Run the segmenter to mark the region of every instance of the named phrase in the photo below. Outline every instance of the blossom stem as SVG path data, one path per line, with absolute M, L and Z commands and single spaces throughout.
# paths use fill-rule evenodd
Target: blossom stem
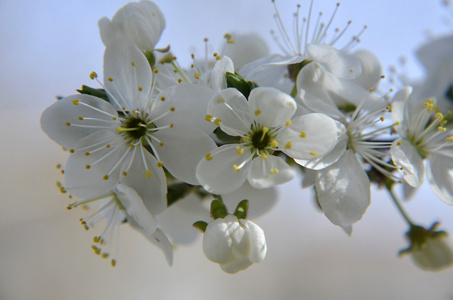
M 393 201 L 401 214 L 410 227 L 411 227 L 415 226 L 414 222 L 411 219 L 400 203 L 400 202 L 395 194 L 390 187 L 387 186 L 387 189 Z

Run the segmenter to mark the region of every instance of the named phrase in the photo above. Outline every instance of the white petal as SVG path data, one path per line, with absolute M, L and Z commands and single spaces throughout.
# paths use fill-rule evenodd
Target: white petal
M 214 262 L 222 264 L 235 260 L 232 251 L 234 245 L 232 239 L 232 233 L 239 241 L 244 236 L 245 230 L 239 224 L 238 220 L 235 216 L 229 215 L 222 219 L 218 219 L 209 224 L 203 236 L 203 249 L 204 253 L 208 259 Z
M 318 176 L 316 184 L 316 188 L 319 202 L 326 216 L 333 224 L 338 225 L 344 228 L 349 226 L 361 219 L 370 203 L 370 182 L 367 175 L 363 170 L 362 166 L 352 151 L 348 150 L 337 163 L 329 167 L 318 172 Z
M 41 125 L 42 129 L 49 137 L 68 150 L 74 148 L 78 141 L 99 130 L 104 130 L 93 126 L 98 126 L 108 128 L 115 130 L 119 126 L 118 115 L 114 107 L 105 100 L 91 96 L 85 95 L 74 95 L 63 98 L 49 107 L 42 113 L 41 120 Z M 87 127 L 79 127 L 76 125 L 89 126 Z M 81 121 L 79 117 L 85 118 Z M 93 118 L 97 120 L 88 119 Z
M 151 213 L 145 206 L 142 200 L 135 190 L 123 184 L 117 184 L 116 189 L 121 193 L 117 194 L 121 203 L 125 209 L 127 214 L 127 219 L 130 224 L 141 232 L 146 236 L 150 236 L 156 232 L 157 226 L 156 221 L 154 217 Z
M 243 147 L 239 144 L 232 145 L 225 145 L 213 151 L 210 155 L 206 155 L 199 163 L 196 170 L 196 175 L 199 182 L 207 191 L 217 194 L 222 194 L 232 192 L 238 189 L 246 180 L 250 165 L 251 154 L 248 148 L 244 148 L 243 154 L 238 154 L 237 147 Z
M 361 75 L 353 79 L 353 81 L 361 86 L 367 90 L 372 88 L 377 89 L 377 82 L 381 79 L 382 73 L 382 67 L 379 60 L 372 52 L 362 49 L 358 51 L 353 55 L 360 61 L 362 69 Z
M 445 157 L 438 155 L 432 155 L 429 159 L 429 161 L 427 173 L 427 177 L 432 189 L 439 198 L 446 203 L 453 206 L 453 162 L 451 158 Z
M 399 122 L 399 124 L 394 127 L 399 133 L 403 134 L 407 130 L 404 123 L 409 121 L 408 118 L 406 104 L 407 100 L 412 92 L 412 87 L 405 87 L 397 92 L 393 99 L 392 106 L 391 117 L 394 123 Z
M 215 91 L 219 91 L 227 88 L 226 77 L 226 72 L 229 72 L 234 74 L 234 67 L 233 62 L 229 57 L 225 56 L 218 60 L 214 66 L 214 67 L 211 72 L 211 82 L 210 80 L 211 88 Z
M 259 156 L 253 159 L 251 165 L 247 178 L 250 184 L 254 187 L 259 189 L 262 188 L 267 188 L 290 181 L 294 178 L 296 174 L 294 169 L 290 166 L 281 158 L 273 155 L 269 155 L 267 159 L 263 159 L 263 158 Z
M 106 46 L 110 41 L 114 39 L 119 32 L 114 30 L 114 29 L 110 20 L 106 17 L 102 17 L 98 22 L 98 25 L 100 33 L 101 39 L 104 45 Z
M 268 47 L 266 43 L 260 36 L 255 33 L 244 34 L 238 33 L 232 33 L 231 39 L 235 41 L 235 43 L 225 43 L 222 50 L 222 56 L 226 55 L 231 58 L 234 63 L 235 69 L 238 70 L 248 63 L 260 58 L 264 57 L 268 55 L 269 51 Z
M 344 51 L 336 49 L 336 48 L 327 44 L 315 45 L 317 44 L 307 44 L 307 51 L 310 56 L 315 60 L 325 65 L 328 70 L 337 76 L 344 78 L 350 79 L 358 77 L 362 71 L 360 60 L 352 55 Z
M 397 140 L 392 143 L 390 152 L 392 159 L 398 170 L 402 174 L 404 179 L 407 183 L 413 187 L 419 187 L 423 183 L 425 170 L 423 159 L 420 155 L 415 147 L 411 143 L 406 140 L 401 141 Z
M 254 263 L 258 263 L 264 260 L 267 251 L 267 247 L 264 232 L 260 227 L 253 222 L 246 220 L 238 220 L 247 227 L 246 232 L 248 241 L 249 239 L 250 247 L 248 258 Z
M 280 148 L 284 153 L 293 158 L 310 160 L 319 156 L 323 156 L 331 151 L 337 143 L 337 126 L 335 121 L 331 118 L 323 114 L 317 113 L 312 113 L 293 119 L 290 126 L 280 131 L 276 139 L 280 146 Z
M 162 91 L 157 97 L 152 106 L 152 116 L 159 116 L 165 113 L 169 114 L 155 122 L 158 126 L 162 126 L 183 122 L 193 124 L 208 134 L 212 132 L 216 127 L 213 123 L 206 121 L 205 117 L 207 113 L 207 107 L 209 102 L 215 94 L 213 90 L 204 86 L 195 84 L 188 84 L 182 83 Z M 171 113 L 167 113 L 172 107 L 176 108 Z
M 124 107 L 128 110 L 144 107 L 148 98 L 152 80 L 152 72 L 149 63 L 143 53 L 134 45 L 120 38 L 117 38 L 110 42 L 106 48 L 104 55 L 104 84 L 110 100 L 113 105 L 113 103 L 119 108 Z
M 65 169 L 65 182 L 69 191 L 75 195 L 82 198 L 91 198 L 109 192 L 120 180 L 119 176 L 121 165 L 116 165 L 128 151 L 128 146 L 123 143 L 121 138 L 115 132 L 98 130 L 98 131 L 79 141 L 74 149 L 74 153 L 69 156 Z M 108 174 L 108 180 L 102 179 Z
M 248 103 L 254 119 L 259 124 L 269 127 L 283 126 L 287 120 L 291 119 L 295 112 L 297 107 L 296 103 L 292 97 L 274 88 L 269 88 L 259 87 L 252 90 L 248 99 Z
M 175 177 L 190 184 L 195 185 L 199 184 L 195 174 L 196 168 L 199 161 L 203 158 L 205 154 L 212 151 L 217 148 L 215 142 L 205 133 L 193 125 L 181 123 L 177 123 L 171 128 L 165 128 L 151 134 L 160 141 L 163 145 L 156 141 L 151 140 L 159 158 L 164 163 L 164 167 Z
M 243 136 L 249 131 L 252 123 L 251 114 L 246 98 L 236 89 L 232 88 L 223 90 L 212 98 L 208 106 L 207 112 L 214 117 L 220 119 L 220 128 L 226 133 L 232 136 Z
M 449 236 L 446 233 L 446 235 L 435 237 L 429 237 L 425 246 L 421 249 L 412 251 L 411 255 L 416 264 L 421 268 L 425 270 L 432 271 L 439 271 L 449 267 L 453 264 L 453 247 Z
M 275 205 L 278 197 L 277 193 L 277 189 L 273 187 L 265 189 L 257 189 L 253 187 L 246 181 L 239 189 L 233 192 L 225 194 L 222 194 L 222 199 L 229 211 L 233 211 L 241 201 L 245 199 L 249 201 L 249 208 L 247 216 L 248 219 L 253 219 L 263 215 L 272 209 Z
M 240 258 L 221 265 L 221 269 L 225 272 L 230 274 L 234 274 L 242 270 L 246 269 L 254 263 L 247 257 L 243 257 L 245 258 Z
M 135 147 L 134 152 L 125 159 L 125 163 L 122 164 L 121 175 L 121 182 L 134 189 L 143 200 L 144 203 L 147 208 L 153 215 L 157 215 L 165 209 L 167 205 L 166 194 L 167 193 L 166 178 L 163 169 L 157 166 L 157 159 L 146 150 L 141 151 L 139 147 Z M 127 175 L 123 174 L 127 171 Z
M 173 247 L 168 238 L 165 234 L 161 229 L 157 228 L 154 234 L 150 237 L 147 239 L 150 241 L 155 245 L 157 246 L 163 251 L 166 258 L 167 262 L 170 266 L 173 264 Z
M 302 187 L 305 188 L 311 187 L 315 185 L 315 183 L 317 175 L 316 171 L 306 168 L 303 172 Z

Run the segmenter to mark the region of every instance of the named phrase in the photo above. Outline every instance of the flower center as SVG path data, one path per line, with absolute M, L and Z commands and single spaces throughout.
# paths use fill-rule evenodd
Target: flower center
M 263 151 L 267 152 L 272 151 L 272 148 L 277 148 L 276 141 L 273 139 L 277 136 L 274 130 L 264 126 L 253 124 L 249 132 L 243 139 L 243 141 L 247 146 L 252 148 L 252 152 L 259 154 Z
M 147 113 L 142 112 L 134 110 L 130 113 L 126 115 L 124 119 L 121 122 L 121 126 L 116 129 L 126 140 L 133 142 L 137 142 L 141 140 L 141 138 L 146 136 L 151 130 L 157 127 L 151 122 Z

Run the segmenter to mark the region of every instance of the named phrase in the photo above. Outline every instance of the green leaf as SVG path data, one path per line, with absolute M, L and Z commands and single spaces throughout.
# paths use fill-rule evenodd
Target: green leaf
M 248 200 L 243 200 L 237 205 L 236 210 L 234 214 L 238 219 L 245 219 L 247 218 L 248 210 Z
M 220 127 L 217 127 L 213 132 L 221 142 L 228 143 L 228 144 L 233 143 L 239 143 L 241 137 L 237 136 L 231 136 L 222 131 Z
M 168 207 L 169 206 L 188 195 L 193 191 L 195 187 L 186 183 L 173 183 L 175 184 L 168 185 L 167 202 Z
M 109 100 L 106 93 L 104 89 L 97 89 L 89 87 L 85 85 L 82 85 L 82 88 L 79 90 L 78 88 L 76 91 L 82 94 L 84 94 L 94 96 L 105 100 L 109 102 Z
M 231 72 L 226 72 L 226 77 L 227 87 L 231 88 L 235 88 L 240 92 L 247 98 L 253 88 L 257 87 L 257 84 L 253 82 L 247 81 L 245 81 L 242 77 L 237 74 L 229 73 Z
M 156 60 L 154 55 L 153 52 L 154 51 L 147 50 L 145 52 L 144 50 L 144 55 L 145 55 L 151 67 L 154 66 Z
M 194 223 L 193 226 L 194 227 L 198 229 L 204 233 L 205 232 L 208 225 L 206 222 L 202 221 L 198 221 Z
M 297 77 L 301 69 L 313 61 L 310 59 L 306 59 L 301 62 L 288 65 L 289 78 L 294 82 L 296 82 Z
M 217 219 L 226 217 L 228 214 L 226 207 L 222 201 L 218 200 L 213 200 L 211 203 L 211 215 L 215 220 Z

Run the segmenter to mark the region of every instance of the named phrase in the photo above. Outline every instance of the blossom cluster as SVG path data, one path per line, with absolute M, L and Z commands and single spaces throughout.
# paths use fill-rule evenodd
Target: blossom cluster
M 60 99 L 43 112 L 41 122 L 42 130 L 70 154 L 64 169 L 64 183 L 59 189 L 81 199 L 69 205 L 68 210 L 81 205 L 97 205 L 96 213 L 80 220 L 86 230 L 105 220 L 105 230 L 93 239 L 93 251 L 116 264 L 118 247 L 112 251 L 112 244 L 118 243 L 119 227 L 126 223 L 139 231 L 151 242 L 162 249 L 169 264 L 173 263 L 174 244 L 191 242 L 198 236 L 192 225 L 203 232 L 203 249 L 207 258 L 219 264 L 224 272 L 235 273 L 263 260 L 268 251 L 263 230 L 249 219 L 267 212 L 277 200 L 276 188 L 302 174 L 304 187 L 314 187 L 317 201 L 328 219 L 350 235 L 353 224 L 362 219 L 371 201 L 371 184 L 386 188 L 408 222 L 411 247 L 400 253 L 410 253 L 422 268 L 436 270 L 453 264 L 453 253 L 446 231 L 435 231 L 438 225 L 426 229 L 412 222 L 403 210 L 392 188 L 400 183 L 415 189 L 422 185 L 425 172 L 435 194 L 448 205 L 453 205 L 453 132 L 451 112 L 453 105 L 453 81 L 452 36 L 435 41 L 419 50 L 419 57 L 427 68 L 428 78 L 424 84 L 383 92 L 379 83 L 385 79 L 379 59 L 368 50 L 354 50 L 363 31 L 339 47 L 346 30 L 330 30 L 331 19 L 326 25 L 318 22 L 309 31 L 311 8 L 299 26 L 299 7 L 295 15 L 297 27 L 294 40 L 286 31 L 274 1 L 279 38 L 282 54 L 269 54 L 265 43 L 256 35 L 246 36 L 226 34 L 226 46 L 218 52 L 201 59 L 192 55 L 193 63 L 189 68 L 181 67 L 170 48 L 155 48 L 165 28 L 165 16 L 156 4 L 147 0 L 125 4 L 111 19 L 105 17 L 99 20 L 100 35 L 105 47 L 102 81 L 95 71 L 89 75 L 100 87 L 83 86 L 79 93 Z

